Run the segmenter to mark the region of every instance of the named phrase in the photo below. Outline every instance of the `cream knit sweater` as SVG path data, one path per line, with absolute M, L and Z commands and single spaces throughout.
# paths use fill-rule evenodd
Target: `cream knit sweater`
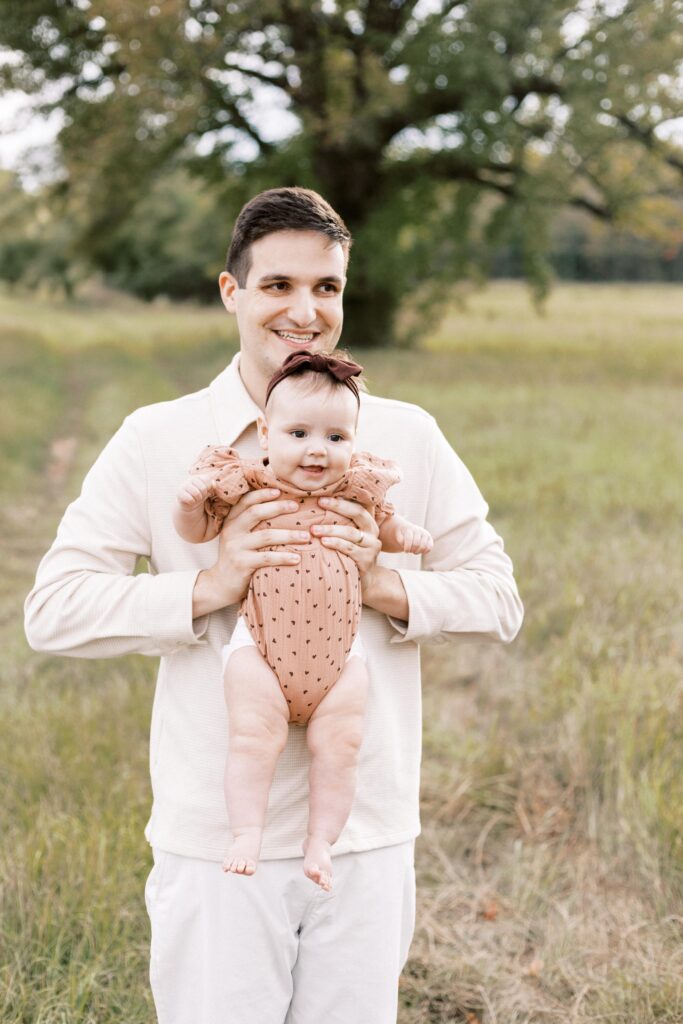
M 247 458 L 258 453 L 254 423 L 259 411 L 240 381 L 237 356 L 206 390 L 138 410 L 126 419 L 87 474 L 80 497 L 67 508 L 54 543 L 41 562 L 25 607 L 27 640 L 35 650 L 81 657 L 103 658 L 136 652 L 161 658 L 152 714 L 150 752 L 153 808 L 145 834 L 152 845 L 177 854 L 220 861 L 229 839 L 223 792 L 227 729 L 219 656 L 234 627 L 237 605 L 192 622 L 192 591 L 198 571 L 214 564 L 216 540 L 200 546 L 184 542 L 176 533 L 170 516 L 176 491 L 204 444 L 233 445 Z M 468 471 L 443 437 L 432 417 L 416 406 L 362 394 L 357 448 L 398 462 L 404 477 L 390 495 L 398 513 L 431 531 L 435 544 L 428 556 L 380 554 L 380 563 L 400 572 L 409 602 L 409 622 L 396 621 L 365 606 L 359 630 L 367 652 L 371 683 L 355 804 L 334 853 L 366 850 L 402 842 L 419 834 L 419 782 L 421 743 L 419 644 L 470 636 L 508 642 L 519 632 L 523 610 L 503 543 L 486 520 L 487 506 Z M 292 728 L 271 789 L 262 858 L 299 857 L 306 829 L 308 755 L 304 730 Z M 149 572 L 133 576 L 138 555 L 148 558 Z

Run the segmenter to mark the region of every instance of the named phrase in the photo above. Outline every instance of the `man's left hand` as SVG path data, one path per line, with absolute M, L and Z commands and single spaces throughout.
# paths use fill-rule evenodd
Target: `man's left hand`
M 363 603 L 382 613 L 407 622 L 409 615 L 409 607 L 406 592 L 400 576 L 396 571 L 377 565 L 376 560 L 381 548 L 379 529 L 373 517 L 358 503 L 347 499 L 319 498 L 321 508 L 340 514 L 350 520 L 350 525 L 323 525 L 311 527 L 311 531 L 327 547 L 339 550 L 355 560 L 360 573 Z
M 373 569 L 378 555 L 381 549 L 381 543 L 378 536 L 379 529 L 373 517 L 357 502 L 346 499 L 320 498 L 318 503 L 324 510 L 337 513 L 349 519 L 349 525 L 340 525 L 326 524 L 311 527 L 311 533 L 319 538 L 326 547 L 337 549 L 351 557 L 357 564 L 361 577 Z

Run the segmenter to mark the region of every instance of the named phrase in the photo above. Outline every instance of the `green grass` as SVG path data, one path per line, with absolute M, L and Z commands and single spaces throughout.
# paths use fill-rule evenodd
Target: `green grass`
M 417 352 L 357 352 L 374 391 L 421 404 L 431 411 L 478 481 L 513 560 L 527 610 L 525 628 L 513 648 L 470 644 L 424 649 L 423 835 L 418 843 L 419 904 L 416 936 L 401 986 L 401 1024 L 464 1022 L 487 1024 L 683 1022 L 683 703 L 680 524 L 683 501 L 683 289 L 654 286 L 559 286 L 538 318 L 521 287 L 503 282 L 456 305 Z M 202 385 L 220 370 L 236 345 L 231 324 L 222 312 L 102 300 L 72 306 L 0 294 L 2 581 L 0 585 L 0 630 L 4 650 L 0 710 L 0 1017 L 7 1024 L 143 1023 L 154 1019 L 147 983 L 148 926 L 141 894 L 151 860 L 142 832 L 148 810 L 147 747 L 155 665 L 143 658 L 88 663 L 33 655 L 23 641 L 20 606 L 41 555 L 93 457 L 128 410 Z

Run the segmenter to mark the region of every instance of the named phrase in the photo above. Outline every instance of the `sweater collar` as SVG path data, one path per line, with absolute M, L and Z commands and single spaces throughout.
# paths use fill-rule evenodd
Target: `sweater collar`
M 226 368 L 213 380 L 209 386 L 212 413 L 217 431 L 219 443 L 229 446 L 261 415 L 261 411 L 249 394 L 241 378 L 239 371 L 239 352 L 237 352 Z

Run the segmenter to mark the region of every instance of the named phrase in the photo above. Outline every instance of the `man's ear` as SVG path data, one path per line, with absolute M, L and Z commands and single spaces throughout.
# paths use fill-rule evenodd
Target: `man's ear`
M 268 427 L 266 421 L 261 417 L 257 417 L 257 428 L 259 444 L 262 450 L 267 451 L 268 445 Z
M 222 302 L 227 311 L 234 314 L 236 310 L 236 296 L 239 286 L 237 279 L 230 272 L 224 271 L 219 276 L 219 286 Z

